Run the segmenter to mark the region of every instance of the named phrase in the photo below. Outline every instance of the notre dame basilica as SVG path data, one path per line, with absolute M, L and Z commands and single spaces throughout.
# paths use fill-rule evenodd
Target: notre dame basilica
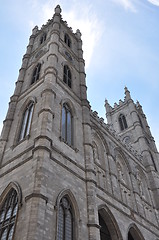
M 61 9 L 58 5 L 52 18 L 40 29 L 36 26 L 32 31 L 27 49 L 23 59 L 14 93 L 10 100 L 9 107 L 2 130 L 0 142 L 0 240 L 159 240 L 159 155 L 142 107 L 139 102 L 135 103 L 131 97 L 129 90 L 125 86 L 125 97 L 112 107 L 106 100 L 105 104 L 107 124 L 98 115 L 96 111 L 92 111 L 87 96 L 87 90 L 82 47 L 81 34 L 79 30 L 74 33 L 61 16 Z

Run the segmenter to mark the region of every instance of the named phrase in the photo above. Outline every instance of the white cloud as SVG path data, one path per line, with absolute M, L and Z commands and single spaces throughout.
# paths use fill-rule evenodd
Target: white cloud
M 71 26 L 74 31 L 76 31 L 76 29 L 80 29 L 80 30 L 82 34 L 83 45 L 84 57 L 86 63 L 86 67 L 87 69 L 90 64 L 93 52 L 101 37 L 102 33 L 102 29 L 101 24 L 96 17 L 96 16 L 88 12 L 87 14 L 83 12 L 80 16 L 79 19 L 74 11 L 69 11 L 71 12 L 66 12 L 65 15 L 67 17 L 68 21 L 68 25 Z
M 149 2 L 154 5 L 159 6 L 159 0 L 146 0 Z
M 132 1 L 133 0 L 114 0 L 112 1 L 122 6 L 122 8 L 123 6 L 125 10 L 129 10 L 133 12 L 137 12 L 137 10 L 134 5 Z

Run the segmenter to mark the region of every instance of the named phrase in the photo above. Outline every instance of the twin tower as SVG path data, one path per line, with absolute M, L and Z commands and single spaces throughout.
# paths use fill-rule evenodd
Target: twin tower
M 125 99 L 112 107 L 105 101 L 107 124 L 96 113 L 91 110 L 87 97 L 87 90 L 82 47 L 81 34 L 79 30 L 73 33 L 61 16 L 61 9 L 58 5 L 52 18 L 39 30 L 37 26 L 33 29 L 22 63 L 14 93 L 10 100 L 9 107 L 2 131 L 0 143 L 0 240 L 7 240 L 145 240 L 159 240 L 159 156 L 145 116 L 140 103 L 134 103 L 127 88 L 125 88 Z

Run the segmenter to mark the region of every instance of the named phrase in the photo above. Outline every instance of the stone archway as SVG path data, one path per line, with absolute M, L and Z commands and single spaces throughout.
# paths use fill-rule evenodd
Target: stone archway
M 132 225 L 129 229 L 128 236 L 128 240 L 144 240 L 144 238 L 141 233 L 140 231 L 134 223 L 133 226 Z
M 109 230 L 103 218 L 99 212 L 99 216 L 98 214 L 99 218 L 100 232 L 100 240 L 106 240 L 104 239 L 111 240 L 112 240 Z
M 98 214 L 99 218 L 100 232 L 100 240 L 106 240 L 104 239 L 111 240 L 121 240 L 123 239 L 117 223 L 113 215 L 109 209 L 104 205 L 103 207 L 99 208 Z

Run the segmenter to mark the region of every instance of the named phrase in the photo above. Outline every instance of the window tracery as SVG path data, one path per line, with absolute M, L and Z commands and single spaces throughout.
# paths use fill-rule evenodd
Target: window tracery
M 64 37 L 64 41 L 68 47 L 71 47 L 71 40 L 68 34 L 66 33 Z
M 71 89 L 72 86 L 72 77 L 71 72 L 68 66 L 66 65 L 64 67 L 63 80 Z
M 31 84 L 35 83 L 38 79 L 39 80 L 40 73 L 41 67 L 41 63 L 38 63 L 34 69 L 32 77 Z
M 66 104 L 63 104 L 62 113 L 62 140 L 68 144 L 68 145 L 72 146 L 73 144 L 73 119 L 72 115 L 71 110 L 68 105 L 68 104 L 64 103 Z
M 74 226 L 73 221 L 73 213 L 72 206 L 67 196 L 64 196 L 61 200 L 59 205 L 58 218 L 58 225 L 57 236 L 57 240 L 73 240 L 73 230 Z
M 46 40 L 46 33 L 43 33 L 43 34 L 40 39 L 40 44 L 43 44 Z
M 122 114 L 120 114 L 118 121 L 119 119 L 119 123 L 121 131 L 126 130 L 124 129 L 128 128 L 126 119 L 124 115 Z
M 16 218 L 18 209 L 18 199 L 16 190 L 12 188 L 7 195 L 3 204 L 0 210 L 0 239 L 3 240 L 12 240 L 14 231 Z
M 33 112 L 33 108 L 34 104 L 33 101 L 31 101 L 26 108 L 23 114 L 22 122 L 20 130 L 19 138 L 18 140 L 20 141 L 24 139 L 27 135 L 29 135 L 31 124 L 32 116 Z

